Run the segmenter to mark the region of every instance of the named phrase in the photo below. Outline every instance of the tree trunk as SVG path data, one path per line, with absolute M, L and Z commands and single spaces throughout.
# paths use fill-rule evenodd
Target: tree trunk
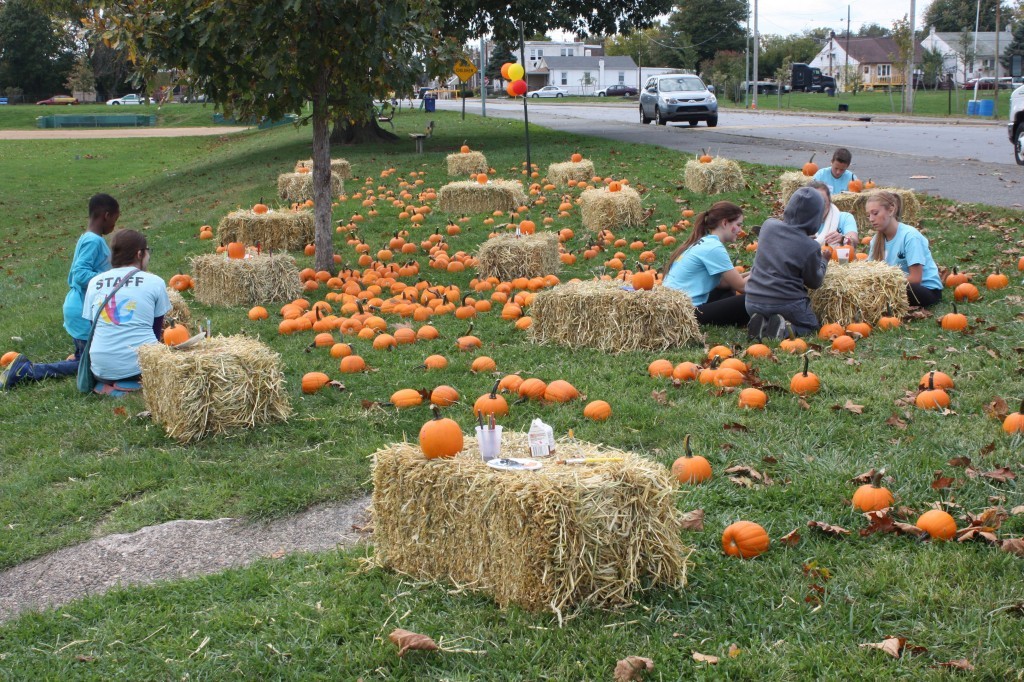
M 330 137 L 330 142 L 336 144 L 357 144 L 381 142 L 398 142 L 398 136 L 380 127 L 374 115 L 366 123 L 352 125 L 343 117 L 338 117 L 334 122 L 334 127 Z
M 336 270 L 333 256 L 332 223 L 331 169 L 329 120 L 327 99 L 328 93 L 328 74 L 326 69 L 322 68 L 314 89 L 312 122 L 313 128 L 313 189 L 315 236 L 315 270 L 325 270 L 334 274 Z

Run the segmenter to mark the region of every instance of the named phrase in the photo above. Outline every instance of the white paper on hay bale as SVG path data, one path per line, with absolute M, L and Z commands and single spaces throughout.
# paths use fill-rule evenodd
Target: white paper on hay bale
M 894 188 L 875 188 L 858 193 L 846 192 L 839 193 L 832 196 L 832 202 L 840 211 L 851 213 L 855 218 L 859 232 L 864 235 L 873 229 L 867 216 L 866 203 L 874 191 L 884 190 L 900 196 L 902 204 L 900 222 L 912 225 L 917 225 L 920 208 L 920 203 L 912 189 Z
M 684 170 L 684 183 L 687 189 L 692 192 L 711 195 L 741 190 L 744 186 L 744 177 L 739 165 L 734 161 L 717 157 L 707 164 L 695 159 L 688 161 Z
M 248 246 L 259 244 L 263 251 L 300 250 L 314 241 L 315 235 L 314 216 L 312 210 L 270 210 L 266 213 L 257 214 L 248 209 L 231 212 L 220 221 L 217 232 L 219 243 L 240 242 Z
M 832 260 L 829 264 L 822 286 L 809 292 L 812 308 L 822 324 L 830 323 L 849 324 L 859 318 L 871 325 L 876 325 L 883 315 L 892 315 L 902 318 L 909 310 L 906 276 L 901 269 L 881 261 L 855 261 L 844 265 Z
M 492 213 L 499 210 L 507 212 L 516 210 L 519 206 L 527 204 L 528 200 L 521 183 L 517 181 L 491 179 L 485 185 L 474 181 L 457 181 L 446 184 L 438 191 L 438 207 L 440 211 L 450 214 L 471 214 Z
M 557 273 L 561 266 L 558 235 L 550 232 L 541 232 L 531 235 L 502 234 L 486 241 L 479 247 L 477 265 L 478 276 L 482 278 L 494 276 L 504 281 L 508 281 L 520 277 L 532 278 Z
M 489 167 L 486 157 L 482 152 L 476 151 L 471 151 L 466 153 L 455 153 L 447 155 L 446 160 L 448 176 L 465 176 L 471 174 L 488 173 Z
M 287 302 L 299 297 L 302 292 L 302 285 L 294 258 L 286 253 L 265 254 L 239 259 L 229 259 L 223 254 L 210 254 L 193 257 L 191 261 L 193 278 L 195 282 L 193 293 L 195 300 L 206 305 L 221 306 L 250 306 L 276 302 Z
M 685 587 L 688 551 L 679 538 L 680 513 L 675 504 L 675 484 L 664 466 L 634 454 L 572 439 L 556 442 L 556 456 L 566 458 L 589 456 L 621 457 L 623 461 L 580 466 L 556 465 L 549 459 L 539 472 L 495 471 L 481 462 L 476 438 L 466 438 L 464 450 L 454 458 L 426 460 L 417 444 L 397 443 L 376 452 L 373 457 L 373 510 L 375 559 L 379 565 L 422 580 L 447 582 L 490 594 L 502 608 L 514 603 L 529 610 L 550 610 L 556 613 L 583 606 L 620 606 L 630 603 L 635 594 L 647 588 L 681 589 Z M 504 432 L 501 453 L 506 456 L 529 452 L 526 433 Z
M 337 174 L 343 180 L 351 179 L 351 166 L 348 160 L 342 159 L 331 159 L 331 165 L 332 173 Z M 314 165 L 311 159 L 297 161 L 294 170 L 296 172 L 300 172 L 299 168 L 304 168 L 313 169 Z
M 302 202 L 313 199 L 313 172 L 307 173 L 286 173 L 278 175 L 278 195 L 280 199 L 292 202 Z M 330 194 L 335 198 L 344 192 L 344 187 L 342 179 L 338 174 L 332 172 Z
M 577 182 L 589 182 L 595 175 L 595 167 L 592 161 L 588 159 L 583 159 L 578 162 L 563 162 L 550 164 L 547 173 L 548 181 L 553 184 L 561 186 L 568 186 L 568 181 L 573 180 Z
M 620 227 L 641 227 L 646 220 L 639 193 L 631 187 L 623 186 L 620 191 L 610 192 L 607 187 L 585 190 L 580 196 L 581 218 L 583 226 L 592 231 L 600 231 L 606 229 L 616 232 Z

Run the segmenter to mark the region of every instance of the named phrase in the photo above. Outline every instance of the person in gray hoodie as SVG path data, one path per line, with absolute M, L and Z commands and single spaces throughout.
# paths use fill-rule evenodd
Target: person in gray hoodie
M 747 313 L 752 316 L 747 331 L 751 339 L 784 338 L 788 322 L 797 334 L 803 335 L 817 331 L 818 320 L 811 307 L 807 288 L 816 289 L 822 284 L 828 262 L 814 236 L 822 222 L 826 204 L 820 192 L 810 187 L 803 187 L 794 192 L 785 208 L 782 220 L 768 219 L 761 227 L 758 238 L 758 246 L 752 270 L 745 288 Z

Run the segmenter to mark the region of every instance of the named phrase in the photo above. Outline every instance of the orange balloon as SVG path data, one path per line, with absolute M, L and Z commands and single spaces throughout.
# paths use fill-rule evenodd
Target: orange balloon
M 504 80 L 511 80 L 511 79 L 508 73 L 508 69 L 514 64 L 506 61 L 501 67 L 501 75 Z
M 516 97 L 517 95 L 513 88 L 513 83 L 510 82 L 506 87 L 506 91 L 509 96 L 512 97 Z

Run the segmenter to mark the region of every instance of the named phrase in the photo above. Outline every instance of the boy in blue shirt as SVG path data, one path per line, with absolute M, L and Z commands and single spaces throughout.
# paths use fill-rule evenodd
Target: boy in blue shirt
M 812 178 L 827 185 L 832 195 L 848 190 L 849 183 L 857 177 L 848 169 L 852 160 L 852 153 L 847 148 L 839 148 L 834 152 L 830 167 L 821 168 Z

